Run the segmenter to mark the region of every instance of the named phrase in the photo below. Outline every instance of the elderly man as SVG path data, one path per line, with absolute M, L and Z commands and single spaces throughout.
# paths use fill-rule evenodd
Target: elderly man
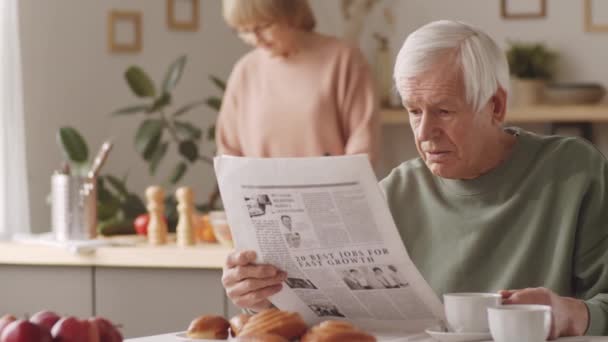
M 409 117 L 420 158 L 403 163 L 381 182 L 394 219 L 412 260 L 437 294 L 462 291 L 501 291 L 505 303 L 533 303 L 550 305 L 553 309 L 552 338 L 587 334 L 608 335 L 608 165 L 602 155 L 591 145 L 581 139 L 560 137 L 544 137 L 516 128 L 503 128 L 508 94 L 509 70 L 504 54 L 490 37 L 478 29 L 459 22 L 437 21 L 422 27 L 407 37 L 397 59 L 394 78 Z M 259 309 L 270 305 L 266 298 L 280 289 L 284 274 L 268 265 L 254 266 L 255 252 L 234 253 L 228 258 L 223 280 L 229 296 L 238 306 Z

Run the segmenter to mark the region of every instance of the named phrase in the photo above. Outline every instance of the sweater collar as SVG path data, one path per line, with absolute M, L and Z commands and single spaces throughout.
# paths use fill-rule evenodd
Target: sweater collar
M 464 180 L 460 179 L 448 179 L 433 175 L 438 185 L 447 192 L 462 196 L 474 196 L 494 191 L 505 179 L 513 179 L 514 176 L 518 178 L 523 169 L 520 165 L 531 155 L 526 153 L 525 154 L 530 137 L 528 133 L 518 128 L 513 127 L 505 128 L 505 132 L 514 135 L 516 139 L 513 150 L 508 158 L 492 170 L 476 178 Z

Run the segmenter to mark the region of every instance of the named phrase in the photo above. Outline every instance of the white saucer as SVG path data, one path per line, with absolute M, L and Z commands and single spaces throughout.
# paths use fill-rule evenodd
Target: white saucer
M 440 342 L 467 342 L 488 341 L 492 341 L 492 337 L 490 333 L 466 333 L 446 332 L 436 329 L 428 329 L 424 331 L 434 339 Z
M 196 342 L 214 342 L 223 341 L 227 341 L 229 340 L 223 339 L 197 339 L 189 337 L 188 337 L 186 332 L 175 333 L 176 338 L 181 341 Z

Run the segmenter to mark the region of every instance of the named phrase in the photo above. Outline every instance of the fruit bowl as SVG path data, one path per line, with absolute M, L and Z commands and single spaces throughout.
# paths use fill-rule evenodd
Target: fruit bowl
M 226 215 L 224 211 L 211 211 L 209 214 L 209 219 L 215 235 L 217 239 L 221 244 L 231 248 L 234 247 L 232 236 L 230 228 L 228 224 Z
M 606 91 L 602 85 L 594 83 L 553 83 L 545 86 L 543 93 L 544 102 L 557 105 L 570 105 L 593 104 L 600 102 Z

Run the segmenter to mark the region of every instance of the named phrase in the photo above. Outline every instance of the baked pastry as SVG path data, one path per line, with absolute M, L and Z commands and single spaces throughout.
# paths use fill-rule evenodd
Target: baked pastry
M 358 329 L 348 322 L 333 320 L 328 321 L 325 321 L 314 327 L 310 330 L 301 338 L 300 342 L 337 342 L 341 341 L 360 342 L 376 342 L 376 338 Z
M 230 326 L 230 328 L 232 332 L 232 336 L 237 337 L 240 333 L 240 332 L 245 325 L 252 316 L 248 314 L 242 313 L 233 317 L 229 320 Z
M 288 340 L 281 336 L 274 334 L 260 333 L 262 334 L 256 334 L 244 336 L 241 336 L 237 337 L 236 341 L 241 342 L 289 342 Z
M 222 316 L 208 315 L 204 315 L 194 319 L 190 324 L 187 331 L 187 336 L 192 338 L 203 339 L 228 339 L 228 330 L 230 326 L 229 322 Z
M 292 340 L 301 336 L 306 332 L 307 328 L 306 324 L 298 313 L 283 311 L 273 308 L 259 312 L 250 318 L 244 328 L 240 331 L 239 336 L 246 336 L 266 333 L 279 335 L 288 340 Z

